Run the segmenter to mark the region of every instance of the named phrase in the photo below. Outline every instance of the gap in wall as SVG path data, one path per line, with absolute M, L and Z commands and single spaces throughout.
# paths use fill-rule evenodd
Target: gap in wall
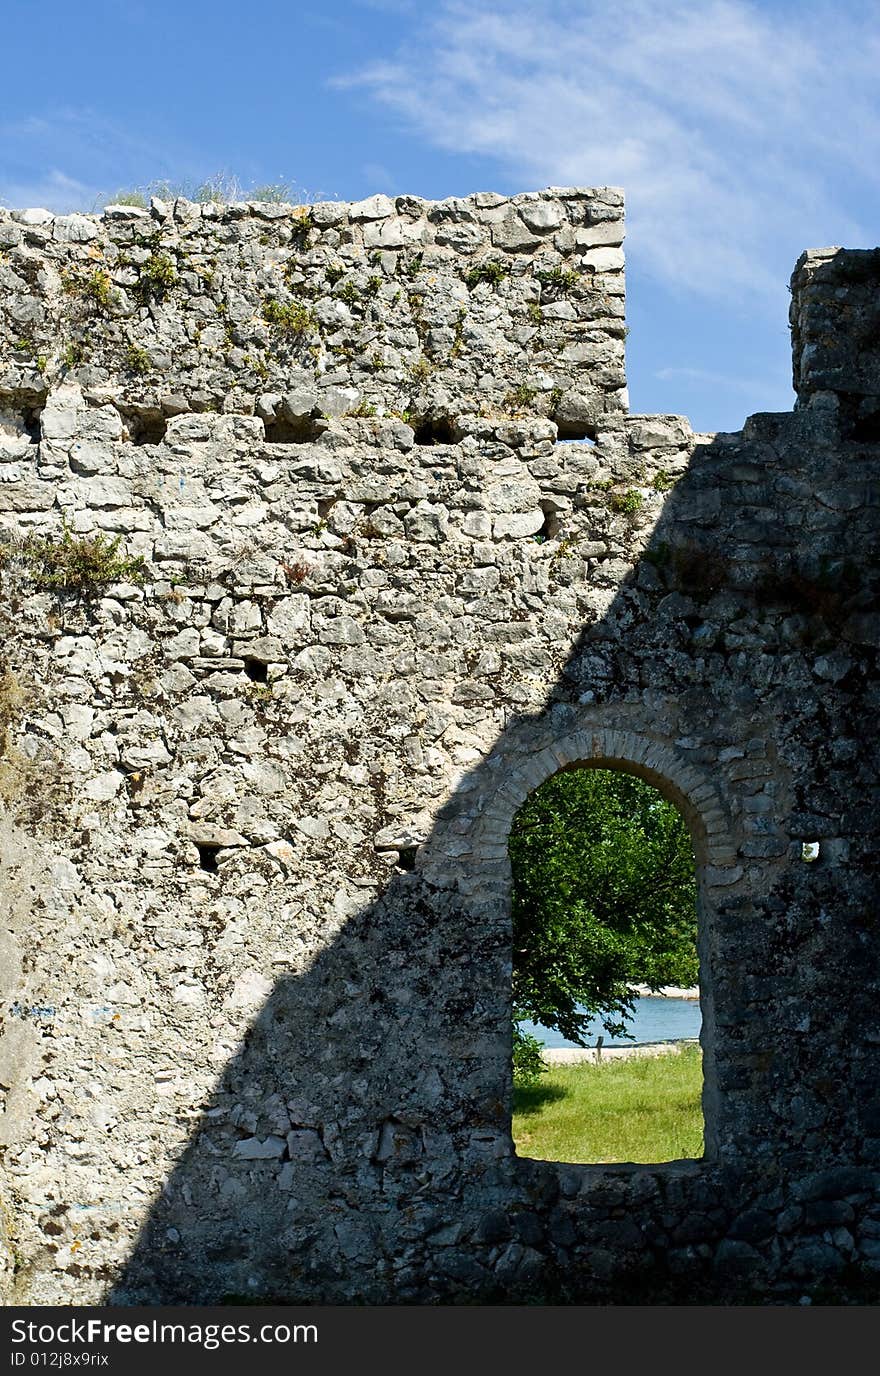
M 167 427 L 167 418 L 160 409 L 148 407 L 118 406 L 121 417 L 130 442 L 137 446 L 162 444 L 165 439 Z
M 457 444 L 458 436 L 453 423 L 447 416 L 426 417 L 416 422 L 414 427 L 415 443 L 421 446 L 440 444 Z
M 31 443 L 38 443 L 41 438 L 41 417 L 46 401 L 47 392 L 17 391 L 0 392 L 0 438 L 4 435 L 13 438 L 27 436 Z
M 261 660 L 251 657 L 245 656 L 243 662 L 244 668 L 244 672 L 251 681 L 258 683 L 268 683 L 268 664 Z
M 219 869 L 217 857 L 219 850 L 223 848 L 218 845 L 202 843 L 197 843 L 197 848 L 199 855 L 199 864 L 201 869 L 209 873 L 218 873 Z
M 577 766 L 558 772 L 533 791 L 514 817 L 509 844 L 512 868 L 514 1063 L 512 1135 L 520 1157 L 585 1164 L 658 1163 L 701 1158 L 705 1131 L 702 1059 L 699 1043 L 701 1021 L 696 864 L 691 834 L 680 811 L 653 784 L 622 769 Z M 689 997 L 656 992 L 663 988 L 688 991 Z M 659 1053 L 642 1049 L 666 1045 Z
M 288 419 L 283 417 L 265 421 L 266 442 L 276 444 L 302 444 L 317 441 L 329 426 L 326 419 L 309 416 Z

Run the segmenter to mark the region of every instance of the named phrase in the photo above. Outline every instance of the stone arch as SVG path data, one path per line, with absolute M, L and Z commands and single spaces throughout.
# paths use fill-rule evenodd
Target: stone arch
M 477 829 L 479 834 L 474 850 L 489 888 L 494 888 L 498 915 L 509 924 L 512 875 L 507 845 L 514 815 L 529 794 L 557 772 L 575 768 L 607 768 L 640 776 L 679 808 L 689 828 L 694 845 L 698 895 L 698 946 L 702 1016 L 704 1161 L 717 1157 L 721 1107 L 715 1067 L 715 1008 L 713 975 L 717 901 L 741 876 L 728 807 L 716 782 L 678 752 L 672 744 L 646 732 L 598 725 L 563 736 L 525 756 L 520 754 L 502 783 L 487 800 Z
M 736 848 L 731 836 L 729 813 L 718 787 L 707 775 L 667 743 L 637 731 L 597 727 L 569 734 L 524 758 L 520 757 L 484 808 L 479 828 L 481 858 L 498 858 L 499 841 L 506 856 L 507 839 L 515 813 L 531 792 L 560 769 L 587 767 L 615 769 L 641 776 L 680 809 L 692 833 L 698 866 L 709 872 L 703 875 L 710 883 L 716 871 L 728 870 L 736 858 Z

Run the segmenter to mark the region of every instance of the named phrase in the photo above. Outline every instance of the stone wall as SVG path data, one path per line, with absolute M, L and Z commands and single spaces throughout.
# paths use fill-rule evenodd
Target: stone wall
M 793 415 L 754 415 L 739 434 L 694 435 L 682 416 L 629 416 L 621 406 L 620 317 L 607 320 L 613 372 L 579 354 L 602 280 L 622 283 L 618 258 L 594 261 L 594 229 L 620 220 L 616 193 L 550 192 L 531 197 L 333 208 L 356 255 L 363 236 L 391 274 L 407 259 L 406 225 L 445 239 L 424 304 L 432 323 L 459 282 L 490 335 L 467 337 L 423 394 L 368 380 L 360 351 L 336 377 L 273 355 L 271 384 L 248 392 L 234 360 L 169 348 L 166 381 L 139 392 L 118 369 L 121 351 L 188 326 L 189 310 L 166 300 L 94 331 L 94 359 L 40 386 L 18 355 L 6 365 L 9 435 L 0 443 L 3 651 L 2 864 L 5 1037 L 0 1043 L 9 1296 L 15 1303 L 197 1303 L 238 1296 L 322 1303 L 760 1296 L 783 1302 L 821 1286 L 872 1287 L 880 1264 L 880 1117 L 876 873 L 877 444 L 852 435 L 846 404 L 804 393 Z M 560 767 L 623 768 L 649 779 L 680 806 L 692 830 L 699 865 L 706 1159 L 652 1167 L 566 1165 L 517 1159 L 510 1138 L 509 824 L 521 800 Z M 62 258 L 148 224 L 167 234 L 290 233 L 294 210 L 178 207 L 49 223 L 27 212 L 4 222 L 45 284 Z M 573 254 L 582 234 L 579 277 L 555 279 L 563 309 L 547 317 L 557 356 L 544 364 L 517 312 L 535 295 L 534 254 Z M 117 576 L 70 591 L 61 572 L 86 549 Z M 46 338 L 62 338 L 70 299 L 34 293 Z M 512 270 L 467 288 L 469 266 L 489 248 Z M 562 399 L 575 395 L 582 440 L 559 442 Z M 236 279 L 252 320 L 261 294 L 243 265 Z M 5 317 L 20 319 L 28 293 L 15 291 Z M 341 415 L 330 389 L 357 388 Z
M 792 277 L 790 319 L 793 335 L 793 368 L 795 389 L 802 403 L 821 401 L 832 408 L 842 400 L 859 408 L 850 419 L 864 432 L 880 407 L 880 306 L 877 293 L 880 265 L 880 250 L 847 250 L 836 247 L 806 251 L 799 259 Z M 860 437 L 875 440 L 878 436 L 873 432 Z
M 166 418 L 189 410 L 257 414 L 267 422 L 270 438 L 308 438 L 328 415 L 389 413 L 436 423 L 465 412 L 549 414 L 566 433 L 584 435 L 604 414 L 625 409 L 623 235 L 623 199 L 615 188 L 534 193 L 508 198 L 492 193 L 438 202 L 378 195 L 358 203 L 326 202 L 309 207 L 152 201 L 151 210 L 112 205 L 100 216 L 0 211 L 0 404 L 30 415 L 58 382 L 79 383 L 92 404 L 117 403 L 135 441 L 160 439 Z

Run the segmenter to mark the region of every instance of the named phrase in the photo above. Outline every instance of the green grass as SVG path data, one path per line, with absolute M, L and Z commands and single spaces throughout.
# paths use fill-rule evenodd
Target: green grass
M 514 1090 L 513 1137 L 519 1156 L 576 1163 L 658 1162 L 703 1156 L 702 1072 L 700 1048 L 693 1047 L 676 1054 L 620 1060 L 600 1065 L 560 1066 L 551 1068 L 535 1085 Z
M 276 183 L 255 185 L 242 180 L 234 174 L 221 170 L 204 181 L 159 179 L 142 186 L 121 189 L 111 196 L 100 196 L 97 208 L 106 203 L 148 208 L 151 196 L 171 201 L 179 197 L 200 203 L 215 202 L 228 204 L 249 201 L 259 201 L 280 204 L 297 203 L 303 200 L 319 199 L 318 194 L 313 195 L 300 188 L 294 183 L 283 178 Z

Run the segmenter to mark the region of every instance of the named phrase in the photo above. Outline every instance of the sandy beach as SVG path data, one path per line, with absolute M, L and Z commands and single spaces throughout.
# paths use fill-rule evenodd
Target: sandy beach
M 666 986 L 653 991 L 647 985 L 637 984 L 633 986 L 636 993 L 641 996 L 665 997 L 695 1000 L 699 1000 L 699 988 L 683 988 L 675 986 Z

